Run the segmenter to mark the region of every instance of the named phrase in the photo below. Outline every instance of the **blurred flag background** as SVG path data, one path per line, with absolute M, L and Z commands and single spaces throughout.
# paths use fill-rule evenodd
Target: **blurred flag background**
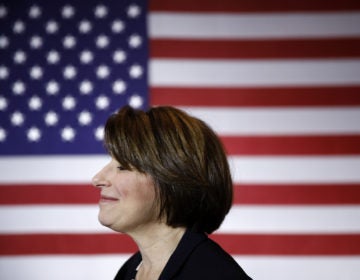
M 115 1 L 5 1 L 0 2 L 0 279 L 95 279 L 112 279 L 121 265 L 137 248 L 127 236 L 114 233 L 99 225 L 97 218 L 98 191 L 90 186 L 91 178 L 108 160 L 102 145 L 103 124 L 109 114 L 125 104 L 144 109 L 151 105 L 170 105 L 177 106 L 203 119 L 211 125 L 221 137 L 228 152 L 235 184 L 234 206 L 220 229 L 211 237 L 220 243 L 254 279 L 329 279 L 360 279 L 360 3 L 355 0 L 331 1 L 242 0 L 154 1 L 129 0 Z

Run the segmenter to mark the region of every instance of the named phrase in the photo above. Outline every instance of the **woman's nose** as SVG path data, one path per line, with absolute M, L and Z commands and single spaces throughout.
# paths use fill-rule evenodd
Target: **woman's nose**
M 92 179 L 92 183 L 94 187 L 96 187 L 100 188 L 110 186 L 110 184 L 111 184 L 109 180 L 107 180 L 104 174 L 103 170 L 102 170 L 96 174 Z

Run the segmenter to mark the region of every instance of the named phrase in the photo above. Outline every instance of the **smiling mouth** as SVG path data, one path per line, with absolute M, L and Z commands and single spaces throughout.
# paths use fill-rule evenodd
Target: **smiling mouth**
M 102 195 L 100 198 L 100 202 L 99 200 L 100 203 L 104 203 L 115 202 L 119 200 L 116 198 Z

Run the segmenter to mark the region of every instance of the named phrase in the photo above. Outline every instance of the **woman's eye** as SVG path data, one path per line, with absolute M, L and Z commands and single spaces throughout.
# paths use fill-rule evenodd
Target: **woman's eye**
M 122 171 L 125 170 L 127 169 L 121 166 L 118 166 L 117 168 Z

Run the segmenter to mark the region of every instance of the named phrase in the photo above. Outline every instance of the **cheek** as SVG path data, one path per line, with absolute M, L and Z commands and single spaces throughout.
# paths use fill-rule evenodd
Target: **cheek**
M 126 183 L 125 185 L 123 181 L 122 183 L 120 183 L 114 186 L 115 188 L 115 190 L 119 199 L 128 197 L 129 193 L 129 188 Z
M 142 203 L 156 200 L 155 199 L 155 191 L 153 182 L 147 177 L 140 175 L 139 177 L 123 178 L 120 182 L 114 186 L 119 198 L 128 201 L 141 201 Z
M 132 191 L 128 193 L 128 200 L 129 200 L 131 196 L 131 201 L 136 201 L 137 206 L 138 205 L 141 205 L 141 207 L 151 208 L 154 206 L 155 200 L 155 196 L 152 186 L 146 185 L 142 185 L 142 187 L 133 192 Z
M 155 199 L 155 187 L 153 183 L 150 179 L 146 178 L 147 179 L 143 179 L 141 186 L 142 186 L 139 190 L 141 194 L 140 195 L 144 200 L 149 201 L 154 201 Z

